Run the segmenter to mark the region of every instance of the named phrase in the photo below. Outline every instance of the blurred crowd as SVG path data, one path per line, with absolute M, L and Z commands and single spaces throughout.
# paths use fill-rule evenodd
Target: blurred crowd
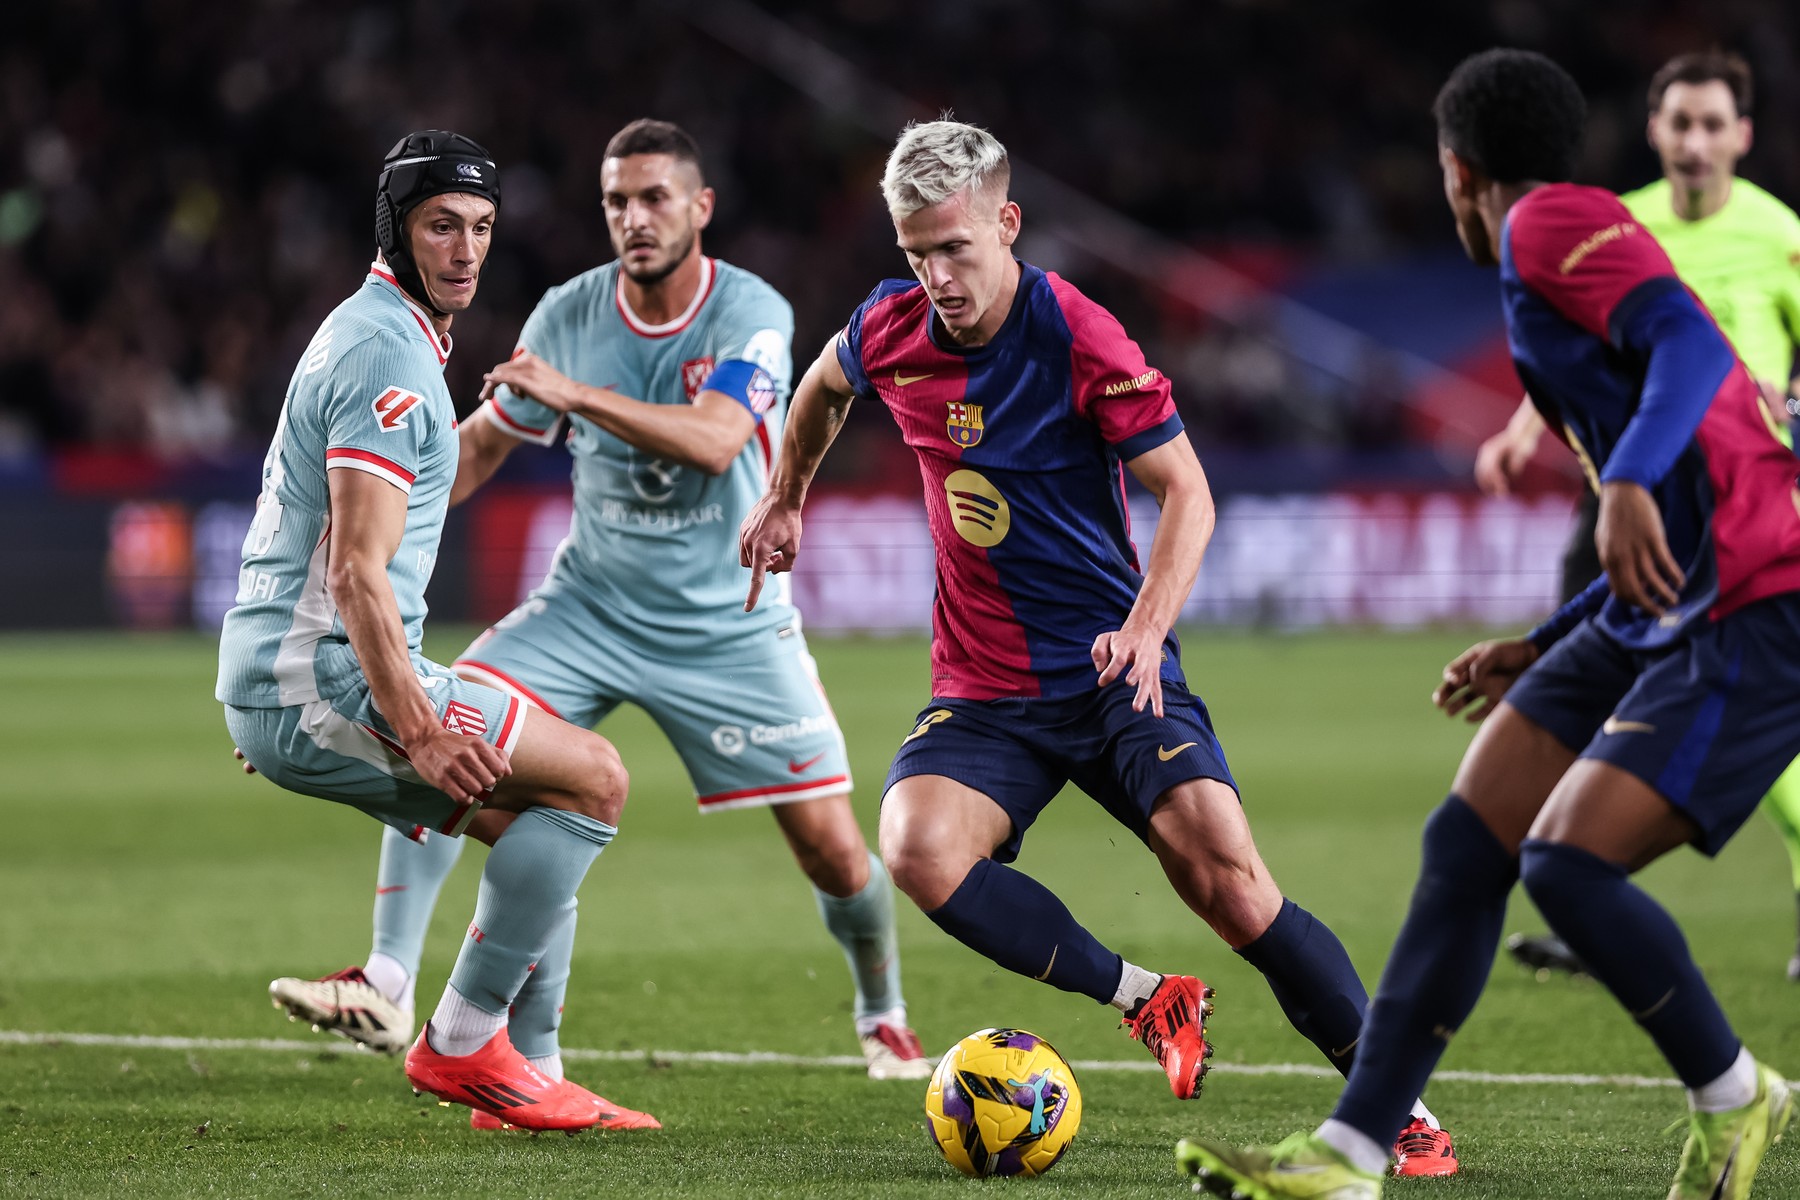
M 228 456 L 265 442 L 295 360 L 323 315 L 356 285 L 372 255 L 372 189 L 381 155 L 409 128 L 452 127 L 486 143 L 503 167 L 503 216 L 475 310 L 458 321 L 449 381 L 460 403 L 472 403 L 481 370 L 503 356 L 542 289 L 611 256 L 595 193 L 600 151 L 613 130 L 640 114 L 680 121 L 700 138 L 721 206 L 706 248 L 767 277 L 796 305 L 799 356 L 808 358 L 877 279 L 904 271 L 874 186 L 891 136 L 794 88 L 791 71 L 706 32 L 749 11 L 745 0 L 615 3 L 575 0 L 348 2 L 344 0 L 60 0 L 11 12 L 0 52 L 0 458 L 65 445 L 145 447 L 165 457 Z M 1399 0 L 858 0 L 766 2 L 758 10 L 852 62 L 859 78 L 996 130 L 1014 155 L 1176 242 L 1203 249 L 1270 243 L 1314 261 L 1371 259 L 1448 245 L 1428 105 L 1444 75 L 1463 55 L 1496 42 L 1540 48 L 1569 66 L 1588 92 L 1593 113 L 1583 179 L 1620 188 L 1648 181 L 1658 168 L 1643 140 L 1644 83 L 1665 57 L 1714 44 L 1744 51 L 1759 71 L 1757 146 L 1744 172 L 1791 202 L 1800 200 L 1799 7 L 1786 0 L 1495 0 L 1459 5 Z M 1159 299 L 1137 274 L 1098 266 L 1076 282 L 1116 310 L 1176 383 L 1189 424 L 1216 442 L 1380 444 L 1395 437 L 1404 374 L 1379 354 L 1323 385 L 1254 320 L 1225 324 Z

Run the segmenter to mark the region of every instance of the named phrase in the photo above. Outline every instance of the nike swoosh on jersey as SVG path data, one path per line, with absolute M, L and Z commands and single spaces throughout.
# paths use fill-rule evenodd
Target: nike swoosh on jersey
M 790 760 L 787 765 L 791 773 L 801 774 L 817 763 L 825 756 L 825 752 L 821 752 L 803 761 Z
M 1602 730 L 1605 734 L 1612 735 L 1626 733 L 1656 733 L 1656 727 L 1652 724 L 1638 721 L 1622 720 L 1614 716 L 1609 716 L 1603 723 Z
M 1046 981 L 1055 962 L 1059 948 L 1059 944 L 1053 947 L 1052 956 L 1043 973 L 1033 978 L 1039 981 Z
M 1164 749 L 1159 745 L 1157 754 L 1160 761 L 1166 762 L 1187 749 L 1191 748 L 1198 743 L 1189 741 L 1171 749 Z
M 912 384 L 932 377 L 931 373 L 907 376 L 896 371 L 893 377 L 895 385 L 902 388 Z

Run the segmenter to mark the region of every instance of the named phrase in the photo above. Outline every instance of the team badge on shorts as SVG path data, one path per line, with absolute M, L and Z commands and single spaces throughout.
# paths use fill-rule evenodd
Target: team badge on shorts
M 948 435 L 953 443 L 964 448 L 974 447 L 982 440 L 984 429 L 982 414 L 983 406 L 957 401 L 951 401 L 946 403 L 948 412 L 946 426 Z
M 467 736 L 483 736 L 487 729 L 485 717 L 479 708 L 453 700 L 447 704 L 443 724 L 448 731 Z

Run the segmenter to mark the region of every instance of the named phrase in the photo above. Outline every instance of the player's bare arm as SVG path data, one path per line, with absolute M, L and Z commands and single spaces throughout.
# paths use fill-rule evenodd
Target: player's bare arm
M 1464 713 L 1467 723 L 1479 723 L 1488 716 L 1514 682 L 1540 656 L 1538 646 L 1527 638 L 1486 640 L 1464 651 L 1444 668 L 1441 681 L 1432 694 L 1432 702 L 1451 717 Z
M 1600 559 L 1614 593 L 1622 600 L 1660 616 L 1677 601 L 1686 577 L 1668 547 L 1663 520 L 1654 498 L 1642 486 L 1626 481 L 1613 481 L 1602 484 L 1596 543 Z
M 1163 716 L 1161 680 L 1162 644 L 1190 593 L 1215 524 L 1215 510 L 1205 474 L 1186 436 L 1179 436 L 1127 462 L 1127 468 L 1157 499 L 1162 511 L 1151 548 L 1142 588 L 1121 629 L 1098 636 L 1092 648 L 1093 665 L 1100 671 L 1099 686 L 1106 686 L 1122 675 L 1137 689 L 1132 706 L 1140 712 L 1148 705 L 1158 717 Z
M 1474 470 L 1475 480 L 1483 493 L 1493 496 L 1506 496 L 1533 456 L 1546 426 L 1543 420 L 1528 396 L 1523 399 L 1504 429 L 1485 440 L 1478 449 Z
M 459 426 L 459 457 L 457 474 L 449 499 L 451 507 L 460 504 L 488 481 L 518 443 L 517 438 L 503 430 L 480 409 L 476 414 Z
M 754 433 L 757 418 L 730 394 L 702 389 L 691 406 L 653 404 L 572 380 L 529 351 L 500 364 L 483 377 L 490 386 L 503 384 L 557 412 L 582 416 L 625 442 L 652 455 L 715 475 L 725 472 Z
M 400 545 L 405 530 L 407 496 L 388 482 L 359 470 L 329 470 L 330 514 L 327 586 L 369 685 L 376 709 L 389 721 L 420 777 L 459 804 L 469 804 L 512 771 L 505 754 L 480 738 L 453 733 L 442 726 L 413 669 L 403 625 L 386 569 Z
M 744 611 L 755 608 L 766 573 L 790 571 L 796 558 L 801 534 L 801 510 L 807 490 L 825 454 L 843 424 L 855 394 L 837 358 L 835 338 L 829 341 L 797 386 L 790 407 L 781 451 L 767 491 L 744 521 L 740 531 L 740 563 L 753 571 Z

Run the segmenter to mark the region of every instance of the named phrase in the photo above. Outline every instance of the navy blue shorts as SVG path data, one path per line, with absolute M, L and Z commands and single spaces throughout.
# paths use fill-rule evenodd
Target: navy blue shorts
M 1130 708 L 1136 689 L 1120 680 L 1103 689 L 1064 698 L 935 699 L 897 751 L 883 791 L 914 775 L 944 775 L 989 796 L 1008 814 L 1013 832 L 992 854 L 998 862 L 1014 861 L 1026 830 L 1066 783 L 1072 782 L 1142 840 L 1147 840 L 1149 816 L 1158 798 L 1173 787 L 1196 778 L 1217 779 L 1237 790 L 1204 703 L 1178 682 L 1163 679 L 1164 718 Z
M 1674 645 L 1649 652 L 1627 649 L 1589 619 L 1557 643 L 1507 692 L 1506 701 L 1582 757 L 1610 763 L 1642 779 L 1700 827 L 1695 846 L 1710 855 L 1716 854 L 1749 816 L 1778 777 L 1800 754 L 1800 594 L 1787 593 L 1756 602 L 1718 620 L 1694 622 L 1692 635 Z

